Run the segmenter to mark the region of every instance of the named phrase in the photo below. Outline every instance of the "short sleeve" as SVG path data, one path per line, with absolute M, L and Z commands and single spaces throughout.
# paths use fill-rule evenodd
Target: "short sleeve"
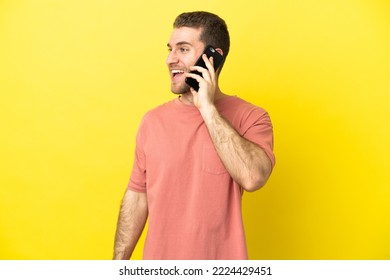
M 144 132 L 145 127 L 144 126 L 144 119 L 141 123 L 137 133 L 136 140 L 136 146 L 134 156 L 134 161 L 132 170 L 130 178 L 128 185 L 128 189 L 138 192 L 146 192 L 146 158 L 144 150 L 145 141 Z
M 261 108 L 256 107 L 250 111 L 247 117 L 246 123 L 244 128 L 243 137 L 260 146 L 269 158 L 273 167 L 275 164 L 275 156 L 273 150 L 274 143 L 273 132 L 273 128 L 271 120 L 269 115 L 266 111 Z

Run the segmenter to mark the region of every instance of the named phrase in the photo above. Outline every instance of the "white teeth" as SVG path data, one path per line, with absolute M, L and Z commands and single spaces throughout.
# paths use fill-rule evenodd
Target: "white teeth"
M 171 70 L 172 74 L 184 73 L 184 71 L 182 70 Z

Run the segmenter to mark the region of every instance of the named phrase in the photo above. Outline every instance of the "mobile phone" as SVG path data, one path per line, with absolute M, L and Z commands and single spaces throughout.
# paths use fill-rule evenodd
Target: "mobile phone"
M 195 64 L 195 66 L 199 66 L 207 69 L 207 68 L 204 61 L 202 57 L 204 53 L 205 54 L 207 55 L 207 58 L 213 57 L 214 68 L 215 72 L 221 64 L 223 60 L 223 56 L 213 47 L 209 45 L 208 45 L 203 52 L 201 56 L 200 56 Z M 195 90 L 198 91 L 199 89 L 199 82 L 194 79 L 189 77 L 185 79 L 185 82 Z M 202 76 L 202 73 L 201 73 L 197 71 L 192 71 L 189 73 L 193 73 Z

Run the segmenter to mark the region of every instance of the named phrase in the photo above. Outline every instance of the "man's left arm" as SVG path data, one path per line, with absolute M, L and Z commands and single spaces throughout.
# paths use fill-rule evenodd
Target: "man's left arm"
M 244 138 L 222 117 L 214 105 L 212 105 L 202 109 L 201 113 L 207 127 L 212 140 L 218 154 L 225 167 L 234 181 L 235 181 L 247 191 L 251 192 L 259 189 L 266 183 L 272 171 L 272 165 L 271 161 L 263 149 L 256 144 Z
M 202 73 L 203 77 L 191 73 L 187 73 L 187 77 L 191 77 L 195 79 L 199 82 L 199 91 L 192 90 L 194 104 L 199 110 L 203 118 L 217 152 L 222 162 L 232 178 L 243 188 L 247 191 L 254 191 L 262 187 L 267 181 L 272 171 L 272 164 L 270 159 L 261 147 L 241 136 L 220 114 L 214 104 L 215 95 L 218 88 L 217 83 L 217 76 L 213 67 L 213 57 L 209 60 L 204 54 L 203 56 L 207 69 L 195 66 L 190 70 L 196 70 Z

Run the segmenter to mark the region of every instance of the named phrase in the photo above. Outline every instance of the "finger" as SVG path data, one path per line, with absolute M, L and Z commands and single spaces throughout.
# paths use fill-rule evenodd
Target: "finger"
M 204 53 L 203 58 L 203 59 L 207 68 L 209 71 L 211 79 L 214 80 L 215 75 L 214 62 L 214 58 L 211 56 L 209 59 Z
M 207 69 L 203 67 L 199 66 L 191 66 L 190 69 L 191 71 L 195 71 L 200 72 L 205 80 L 210 81 L 212 76 L 211 75 L 210 71 Z
M 208 61 L 211 65 L 212 66 L 214 65 L 213 60 L 215 59 L 211 56 L 208 58 L 206 54 L 203 54 L 202 57 L 207 66 Z
M 202 79 L 208 82 L 209 82 L 213 81 L 211 79 L 210 72 L 205 68 L 198 66 L 194 66 L 189 69 L 193 70 L 198 72 L 200 73 L 192 73 L 190 72 L 186 73 L 187 77 L 189 77 L 193 78 L 199 82 L 199 79 Z M 194 75 L 196 76 L 191 76 Z
M 209 70 L 214 69 L 214 59 L 211 55 L 210 58 L 207 58 L 207 55 L 205 54 L 204 53 L 202 57 L 206 65 L 206 66 Z
M 188 72 L 189 73 L 185 73 L 185 77 L 187 77 L 192 78 L 199 82 L 200 82 L 205 79 L 201 76 L 197 74 Z

